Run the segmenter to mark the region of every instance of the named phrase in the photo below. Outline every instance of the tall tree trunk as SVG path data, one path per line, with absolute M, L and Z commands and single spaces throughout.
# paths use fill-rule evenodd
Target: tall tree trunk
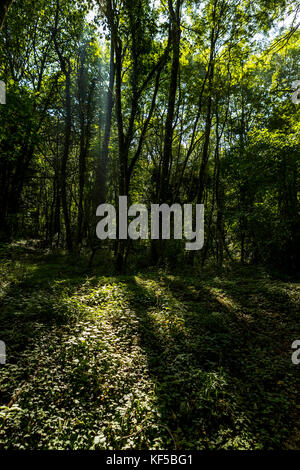
M 109 153 L 109 144 L 111 132 L 112 114 L 114 103 L 113 95 L 114 89 L 115 74 L 114 55 L 114 49 L 113 42 L 111 39 L 110 54 L 110 61 L 109 82 L 106 96 L 105 115 L 104 133 L 101 151 L 100 159 L 97 166 L 96 173 L 96 180 L 95 201 L 97 206 L 101 204 L 106 202 L 106 191 L 107 173 L 107 169 Z
M 79 249 L 81 245 L 83 237 L 84 203 L 84 190 L 85 182 L 86 164 L 90 141 L 91 133 L 91 127 L 93 111 L 92 106 L 93 97 L 95 86 L 95 81 L 93 79 L 88 91 L 87 78 L 84 62 L 85 58 L 85 53 L 83 50 L 80 61 L 78 81 L 79 97 L 78 96 L 79 104 L 80 132 L 79 172 L 79 199 L 78 206 L 77 229 L 77 245 Z
M 141 71 L 141 53 L 139 44 L 142 34 L 142 26 L 139 15 L 143 13 L 142 1 L 138 3 L 138 9 L 134 8 L 128 1 L 127 9 L 130 27 L 130 51 L 132 62 L 132 69 L 130 78 L 131 90 L 131 107 L 126 132 L 124 128 L 122 102 L 123 56 L 123 46 L 122 41 L 118 34 L 118 15 L 116 15 L 115 7 L 110 0 L 106 0 L 104 11 L 110 25 L 112 45 L 115 58 L 115 105 L 117 126 L 118 130 L 119 164 L 119 177 L 118 186 L 119 196 L 128 196 L 131 178 L 134 168 L 141 153 L 143 144 L 150 121 L 154 110 L 158 88 L 158 84 L 161 71 L 169 53 L 169 42 L 163 54 L 158 61 L 153 66 L 141 84 L 140 85 Z M 136 130 L 135 127 L 135 122 L 138 109 L 139 100 L 149 84 L 156 75 L 156 84 L 153 94 L 149 113 L 143 124 L 135 153 L 129 163 L 129 154 Z M 126 240 L 118 240 L 116 244 L 117 249 L 116 258 L 118 271 L 122 271 L 124 266 L 124 259 Z M 178 4 L 182 0 L 177 0 Z
M 170 163 L 172 160 L 172 151 L 174 128 L 173 126 L 178 79 L 180 52 L 180 39 L 181 35 L 180 20 L 180 14 L 181 0 L 176 0 L 175 10 L 174 10 L 172 0 L 168 0 L 171 29 L 172 62 L 169 87 L 167 113 L 165 127 L 163 153 L 161 163 L 161 171 L 159 176 L 158 201 L 160 203 L 167 203 L 170 195 L 169 187 L 170 171 Z M 151 260 L 154 265 L 162 261 L 163 253 L 164 241 L 161 239 L 151 241 Z M 161 226 L 161 213 L 160 215 L 160 228 Z
M 70 66 L 68 66 L 65 71 L 65 109 L 66 113 L 65 128 L 65 136 L 64 149 L 62 157 L 61 168 L 61 180 L 60 184 L 61 196 L 61 200 L 64 218 L 66 237 L 66 242 L 68 251 L 71 252 L 73 251 L 73 245 L 71 233 L 70 220 L 67 197 L 67 166 L 69 155 L 71 136 L 71 127 L 72 123 L 71 118 L 71 96 L 70 92 L 71 82 L 71 77 Z
M 6 17 L 9 10 L 13 2 L 13 0 L 2 0 L 2 2 L 0 6 L 0 32 L 2 28 Z
M 111 133 L 112 121 L 112 114 L 114 106 L 114 94 L 115 74 L 114 43 L 113 38 L 111 38 L 110 51 L 110 59 L 109 82 L 106 95 L 105 114 L 104 133 L 102 145 L 100 143 L 100 149 L 99 160 L 97 160 L 96 169 L 95 187 L 93 193 L 94 202 L 93 203 L 93 214 L 96 215 L 96 208 L 107 201 L 107 170 L 109 159 L 109 145 Z M 92 250 L 90 261 L 90 265 L 91 265 L 99 244 L 95 245 L 95 235 L 93 231 L 90 243 Z
M 180 22 L 180 12 L 181 0 L 177 0 L 175 10 L 175 12 L 171 0 L 169 0 L 169 9 L 171 24 L 172 50 L 173 55 L 172 60 L 171 72 L 169 88 L 168 102 L 167 115 L 165 125 L 164 144 L 161 169 L 161 173 L 159 189 L 159 202 L 167 202 L 168 198 L 169 190 L 168 191 L 169 181 L 170 162 L 172 159 L 172 147 L 174 130 L 173 125 L 178 77 L 180 50 L 180 39 L 181 35 Z
M 213 89 L 214 69 L 214 57 L 215 41 L 216 41 L 214 28 L 212 27 L 211 38 L 210 58 L 208 68 L 209 66 L 208 83 L 208 96 L 206 117 L 204 135 L 204 140 L 203 147 L 201 165 L 200 163 L 199 181 L 197 199 L 197 203 L 199 204 L 203 203 L 203 198 L 205 186 L 206 178 L 206 173 L 209 155 L 209 145 L 211 129 L 212 121 L 212 93 Z

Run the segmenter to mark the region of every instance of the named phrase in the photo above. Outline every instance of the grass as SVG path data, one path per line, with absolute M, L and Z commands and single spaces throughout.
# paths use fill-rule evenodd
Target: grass
M 19 245 L 2 249 L 0 288 L 0 339 L 7 343 L 7 364 L 0 367 L 0 448 L 5 449 L 220 449 L 300 449 L 298 391 L 299 387 L 299 368 L 291 362 L 291 343 L 300 337 L 299 324 L 299 283 L 275 278 L 260 268 L 236 268 L 217 273 L 212 272 L 193 275 L 189 273 L 173 274 L 164 271 L 142 272 L 125 276 L 105 275 L 102 267 L 88 271 L 84 260 L 77 260 L 61 254 L 53 255 Z

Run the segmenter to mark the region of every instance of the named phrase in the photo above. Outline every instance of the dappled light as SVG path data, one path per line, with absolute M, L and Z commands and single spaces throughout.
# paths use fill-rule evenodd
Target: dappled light
M 5 435 L 9 448 L 92 449 L 165 448 L 184 449 L 256 449 L 277 447 L 282 440 L 288 445 L 291 431 L 290 424 L 286 419 L 292 411 L 295 398 L 291 386 L 296 379 L 289 364 L 289 349 L 285 342 L 295 334 L 293 321 L 299 292 L 297 284 L 272 281 L 264 271 L 247 280 L 247 268 L 213 278 L 203 274 L 197 278 L 158 271 L 133 275 L 107 277 L 96 272 L 80 276 L 70 269 L 63 256 L 53 260 L 41 257 L 39 265 L 35 264 L 35 253 L 23 254 L 19 252 L 18 261 L 8 261 L 2 268 L 2 283 L 6 286 L 1 299 L 2 336 L 7 343 L 10 362 L 1 377 L 1 439 Z
M 290 0 L 0 0 L 0 451 L 7 451 L 83 451 L 83 458 L 94 456 L 97 468 L 103 464 L 140 468 L 151 465 L 193 465 L 204 469 L 204 455 L 218 455 L 220 450 L 239 451 L 300 450 L 299 404 L 300 336 L 299 298 L 300 234 L 299 180 L 300 134 L 300 3 Z

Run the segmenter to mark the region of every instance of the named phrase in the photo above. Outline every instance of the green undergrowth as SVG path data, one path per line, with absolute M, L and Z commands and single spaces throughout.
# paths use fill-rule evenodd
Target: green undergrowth
M 0 339 L 6 342 L 8 363 L 0 368 L 0 448 L 5 449 L 261 449 L 299 448 L 299 407 L 296 393 L 299 388 L 299 367 L 291 363 L 291 343 L 299 337 L 299 284 L 290 280 L 274 279 L 262 269 L 246 267 L 221 273 L 177 275 L 157 270 L 122 276 L 104 276 L 100 269 L 86 270 L 86 262 L 63 255 L 53 255 L 20 247 L 6 255 L 3 249 L 0 272 Z

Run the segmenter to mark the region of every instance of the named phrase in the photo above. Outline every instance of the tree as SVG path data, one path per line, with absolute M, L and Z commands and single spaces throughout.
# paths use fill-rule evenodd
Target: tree
M 13 2 L 13 0 L 3 0 L 1 5 L 0 6 L 0 32 L 2 28 L 6 17 L 11 6 Z

